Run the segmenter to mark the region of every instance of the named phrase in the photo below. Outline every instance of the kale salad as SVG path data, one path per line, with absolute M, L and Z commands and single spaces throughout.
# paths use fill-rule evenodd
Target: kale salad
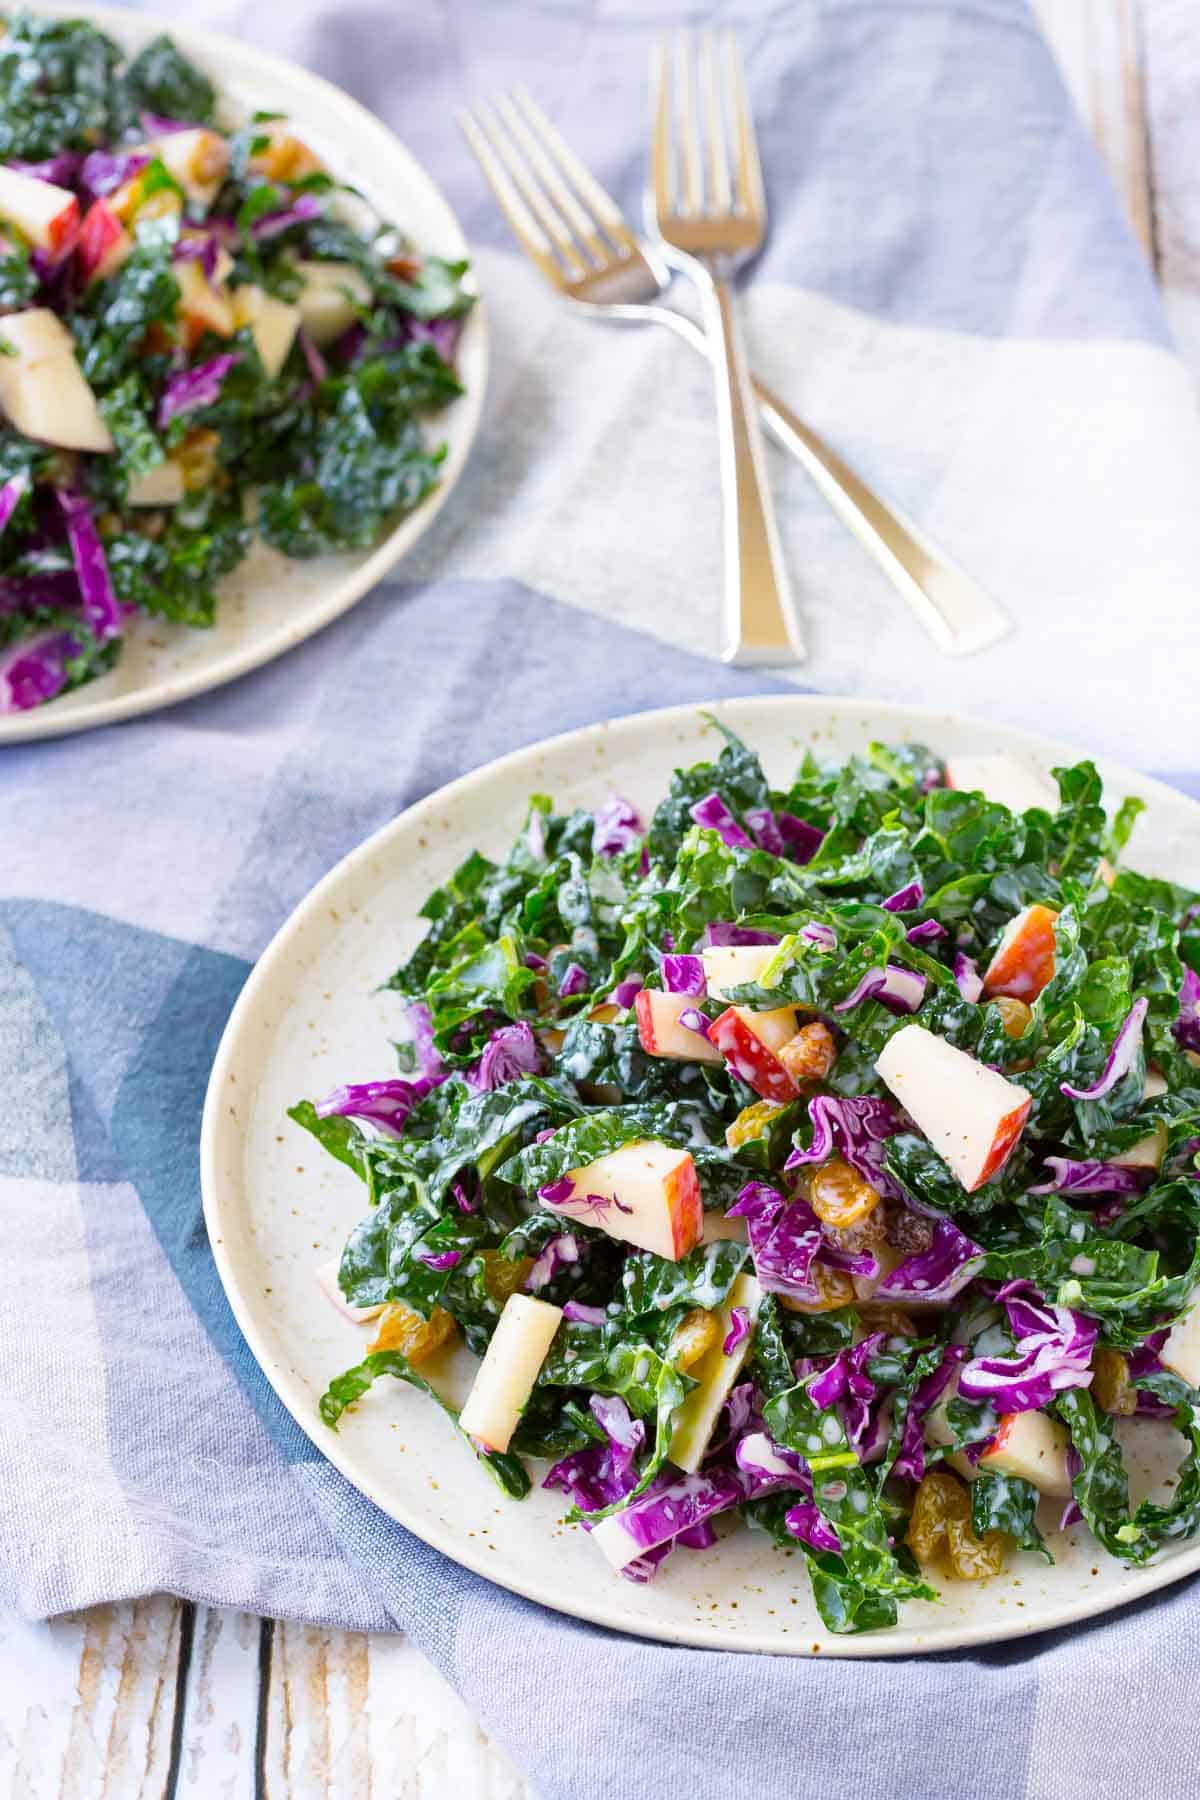
M 834 768 L 806 756 L 787 790 L 772 789 L 754 752 L 727 731 L 719 757 L 679 771 L 648 822 L 622 799 L 564 814 L 539 794 L 503 863 L 473 853 L 423 906 L 428 932 L 388 984 L 402 1004 L 396 1069 L 293 1107 L 291 1116 L 366 1184 L 366 1213 L 321 1279 L 331 1300 L 372 1332 L 361 1361 L 331 1381 L 319 1411 L 330 1428 L 384 1376 L 426 1393 L 506 1493 L 519 1500 L 535 1478 L 559 1493 L 615 1572 L 645 1582 L 668 1557 L 703 1554 L 740 1521 L 804 1558 L 821 1619 L 838 1634 L 893 1626 L 902 1600 L 937 1598 L 940 1582 L 995 1576 L 1017 1552 L 1053 1559 L 1043 1533 L 1078 1527 L 1128 1565 L 1200 1529 L 1200 896 L 1120 865 L 1141 802 L 1108 813 L 1091 763 L 1055 770 L 1057 787 L 1003 755 L 940 759 L 920 745 L 879 746 Z M 1178 1432 L 1178 1473 L 1158 1497 L 1132 1498 L 1122 1450 Z M 437 1392 L 438 1354 L 459 1342 L 481 1359 L 461 1412 Z
M 142 613 L 200 628 L 214 624 L 217 583 L 245 557 L 255 535 L 290 558 L 367 548 L 435 486 L 445 449 L 428 441 L 422 421 L 460 393 L 454 351 L 470 301 L 464 265 L 420 254 L 393 224 L 378 222 L 281 116 L 260 111 L 247 121 L 226 122 L 213 82 L 161 36 L 132 59 L 91 23 L 19 14 L 0 20 L 0 714 L 36 707 L 112 668 L 131 616 Z

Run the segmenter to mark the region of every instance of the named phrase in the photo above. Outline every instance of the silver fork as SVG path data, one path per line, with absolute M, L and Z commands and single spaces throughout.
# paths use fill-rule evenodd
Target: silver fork
M 724 503 L 724 659 L 736 663 L 758 663 L 803 656 L 767 481 L 760 429 L 731 284 L 733 272 L 760 248 L 765 230 L 766 206 L 755 136 L 737 48 L 731 32 L 701 34 L 698 105 L 690 33 L 680 31 L 673 46 L 664 39 L 657 54 L 651 177 L 658 233 L 664 242 L 690 260 L 700 295 L 715 381 Z
M 499 99 L 493 112 L 459 112 L 459 124 L 520 247 L 553 287 L 586 316 L 606 322 L 663 324 L 705 359 L 711 359 L 710 341 L 690 317 L 661 301 L 682 258 L 679 252 L 635 236 L 615 201 L 570 148 L 523 87 Z M 914 524 L 872 490 L 826 442 L 759 381 L 753 380 L 761 417 L 771 436 L 800 462 L 830 505 L 893 582 L 940 648 L 951 654 L 974 652 L 994 642 L 1010 628 L 1006 616 L 987 593 L 922 536 Z

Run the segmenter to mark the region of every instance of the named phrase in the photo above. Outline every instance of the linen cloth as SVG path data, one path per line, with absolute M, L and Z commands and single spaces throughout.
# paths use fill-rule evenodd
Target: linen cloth
M 582 1626 L 506 1594 L 428 1549 L 355 1493 L 275 1400 L 235 1328 L 206 1248 L 196 1154 L 205 1081 L 222 1027 L 254 957 L 313 882 L 370 831 L 445 780 L 536 737 L 620 712 L 780 686 L 691 655 L 715 642 L 718 531 L 714 450 L 704 368 L 652 332 L 602 333 L 558 311 L 513 256 L 451 128 L 453 103 L 524 75 L 632 213 L 642 176 L 645 60 L 654 32 L 694 9 L 430 0 L 426 4 L 209 8 L 205 20 L 300 56 L 377 108 L 438 174 L 477 244 L 494 334 L 495 381 L 485 431 L 462 485 L 403 573 L 314 641 L 246 680 L 151 719 L 6 753 L 0 767 L 0 1599 L 32 1617 L 163 1588 L 214 1604 L 364 1628 L 402 1628 L 430 1654 L 549 1800 L 762 1793 L 1044 1800 L 1191 1794 L 1200 1601 L 1189 1583 L 1092 1625 L 969 1654 L 895 1663 L 816 1663 L 661 1647 Z M 723 8 L 745 43 L 776 227 L 746 299 L 757 366 L 1002 597 L 1019 624 L 1010 644 L 968 664 L 943 661 L 794 471 L 770 461 L 815 652 L 797 678 L 816 686 L 947 704 L 1053 731 L 1196 785 L 1190 707 L 1200 437 L 1149 279 L 1026 12 L 1009 0 L 811 0 L 805 5 Z

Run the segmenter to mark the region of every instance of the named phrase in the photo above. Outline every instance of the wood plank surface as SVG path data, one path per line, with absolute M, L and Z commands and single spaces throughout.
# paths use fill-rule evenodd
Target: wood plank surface
M 499 1748 L 490 1743 L 447 1684 L 404 1638 L 262 1622 L 247 1614 L 198 1608 L 161 1596 L 31 1625 L 0 1615 L 0 1800 L 140 1800 L 182 1794 L 213 1800 L 532 1800 L 532 1792 Z M 1179 345 L 1200 372 L 1200 0 L 1033 0 L 1081 118 L 1094 137 L 1140 242 L 1156 262 Z

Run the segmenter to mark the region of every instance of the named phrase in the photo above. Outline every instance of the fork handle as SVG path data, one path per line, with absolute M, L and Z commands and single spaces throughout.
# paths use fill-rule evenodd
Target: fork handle
M 724 515 L 724 604 L 721 653 L 724 661 L 736 664 L 777 664 L 803 660 L 804 647 L 797 628 L 766 476 L 758 413 L 729 284 L 713 274 L 701 286 L 716 389 Z
M 883 501 L 817 433 L 807 426 L 760 380 L 750 377 L 763 423 L 778 443 L 798 459 L 829 504 L 894 583 L 941 649 L 949 654 L 967 654 L 987 647 L 1011 630 L 1011 621 L 990 594 L 920 534 L 919 528 L 893 504 Z

